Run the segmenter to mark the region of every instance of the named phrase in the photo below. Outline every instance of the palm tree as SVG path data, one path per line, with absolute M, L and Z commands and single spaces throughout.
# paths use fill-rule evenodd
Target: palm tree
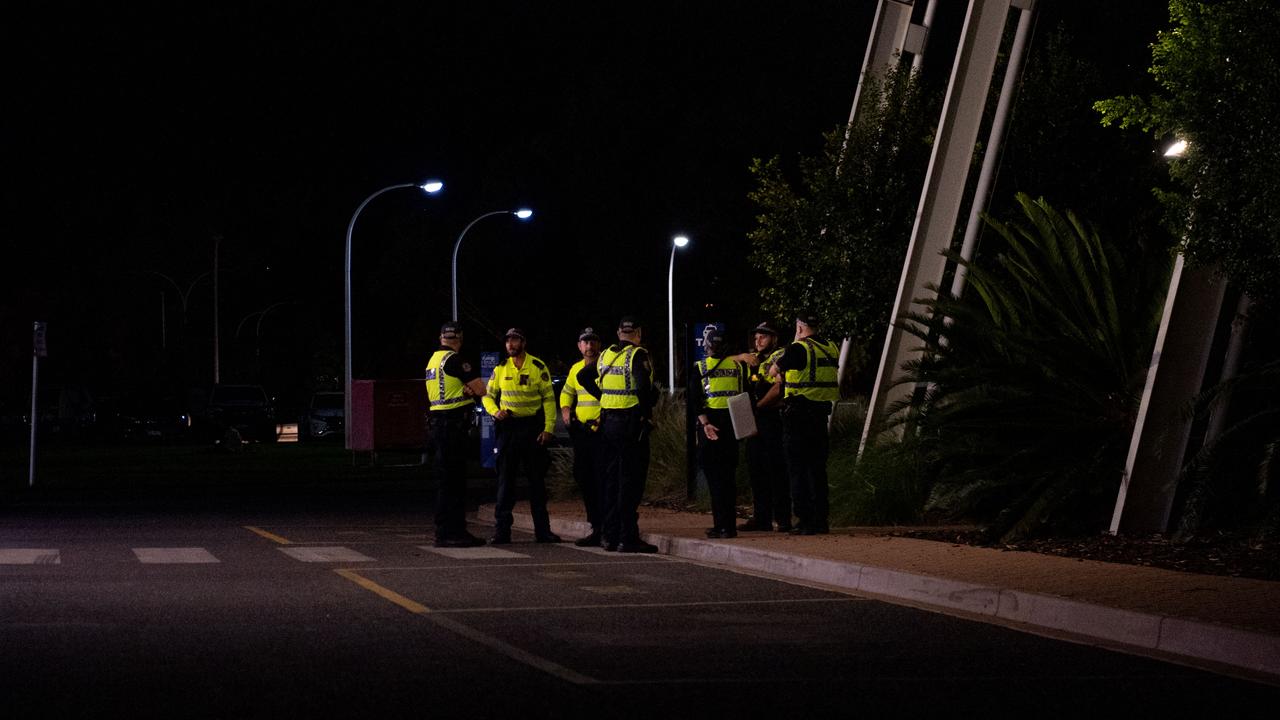
M 990 266 L 948 254 L 968 271 L 968 293 L 960 299 L 934 287 L 935 297 L 924 303 L 929 311 L 903 317 L 904 329 L 925 343 L 924 359 L 906 365 L 900 382 L 924 387 L 916 403 L 900 403 L 891 422 L 908 424 L 930 448 L 935 480 L 930 502 L 931 509 L 986 521 L 991 536 L 1009 540 L 1029 534 L 1044 526 L 1084 528 L 1102 523 L 1119 478 L 1158 322 L 1162 290 L 1168 276 L 1168 258 L 1144 258 L 1140 248 L 1121 249 L 1069 211 L 1065 217 L 1044 201 L 1017 195 L 1026 222 L 1004 223 L 985 217 L 1003 244 Z

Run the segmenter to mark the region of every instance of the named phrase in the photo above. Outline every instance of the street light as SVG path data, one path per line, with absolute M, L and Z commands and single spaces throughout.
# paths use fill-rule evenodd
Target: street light
M 522 208 L 521 209 L 511 210 L 492 211 L 481 215 L 472 220 L 459 235 L 454 246 L 452 256 L 452 320 L 459 320 L 458 296 L 457 289 L 457 259 L 460 246 L 467 232 L 479 221 L 488 217 L 508 214 L 513 215 L 522 221 L 531 218 L 533 214 L 532 209 Z
M 357 208 L 351 218 L 346 232 L 345 257 L 344 310 L 344 413 L 345 445 L 347 449 L 351 449 L 352 350 L 351 276 L 352 232 L 357 219 L 366 205 L 376 197 L 392 190 L 417 187 L 427 194 L 437 194 L 443 187 L 443 182 L 436 180 L 429 180 L 420 184 L 408 183 L 389 186 L 375 192 L 367 197 Z
M 675 389 L 674 385 L 675 369 L 674 330 L 673 292 L 674 260 L 676 249 L 686 247 L 689 243 L 689 237 L 682 235 L 676 235 L 672 241 L 672 247 L 669 265 L 668 286 L 668 333 L 669 355 L 668 369 L 669 381 L 668 386 L 670 395 L 674 395 Z

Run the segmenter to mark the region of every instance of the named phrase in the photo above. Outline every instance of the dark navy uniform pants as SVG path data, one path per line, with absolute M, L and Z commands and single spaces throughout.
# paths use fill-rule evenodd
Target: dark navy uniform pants
M 550 463 L 549 451 L 536 440 L 544 428 L 544 418 L 540 414 L 528 417 L 511 417 L 495 423 L 498 485 L 495 518 L 498 532 L 509 532 L 513 521 L 512 511 L 515 504 L 516 480 L 522 468 L 528 480 L 530 510 L 536 535 L 544 535 L 550 532 L 545 479 Z
M 802 399 L 788 402 L 783 412 L 783 442 L 788 474 L 790 479 L 793 507 L 798 523 L 801 527 L 820 531 L 829 527 L 829 492 L 826 466 L 829 452 L 829 441 L 827 423 L 829 403 L 808 402 Z
M 783 435 L 781 415 L 778 408 L 757 410 L 756 421 L 759 434 L 747 440 L 747 452 L 754 507 L 753 520 L 767 529 L 773 521 L 783 528 L 791 526 L 791 494 L 782 441 Z
M 602 505 L 603 489 L 600 458 L 602 445 L 602 437 L 598 427 L 594 430 L 573 419 L 569 429 L 574 452 L 573 469 L 574 477 L 582 496 L 588 520 L 594 533 L 603 532 L 603 509 Z
M 433 471 L 437 484 L 435 515 L 435 532 L 437 540 L 460 535 L 465 531 L 466 452 L 473 405 L 468 405 L 450 410 L 430 411 L 428 415 L 429 445 Z
M 626 544 L 639 541 L 638 508 L 643 496 L 649 462 L 649 429 L 638 409 L 623 410 L 605 410 L 602 414 L 601 474 L 604 491 L 603 501 L 604 515 L 603 535 L 606 542 Z

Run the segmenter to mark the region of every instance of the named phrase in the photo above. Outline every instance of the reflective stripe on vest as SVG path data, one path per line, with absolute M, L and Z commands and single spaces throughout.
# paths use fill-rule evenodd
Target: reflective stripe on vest
M 735 362 L 730 362 L 728 367 L 723 367 L 726 358 L 718 358 L 715 366 L 709 367 L 711 361 L 707 359 L 698 361 L 695 365 L 701 381 L 707 407 L 713 409 L 728 409 L 728 397 L 744 392 L 744 374 L 740 366 Z
M 472 399 L 464 394 L 464 383 L 458 378 L 444 372 L 444 365 L 455 353 L 450 350 L 437 350 L 430 359 L 426 371 L 426 387 L 430 410 L 448 410 L 464 406 L 472 403 Z
M 751 383 L 762 382 L 774 384 L 780 381 L 767 373 L 771 366 L 779 361 L 785 353 L 785 348 L 776 348 L 765 357 L 761 361 L 752 373 L 750 379 Z
M 800 370 L 787 370 L 785 374 L 785 397 L 800 396 L 816 401 L 834 402 L 839 399 L 837 361 L 838 350 L 833 343 L 817 341 L 811 338 L 805 338 L 799 342 L 806 350 L 807 358 L 806 367 Z
M 599 385 L 602 394 L 600 402 L 602 409 L 624 409 L 640 405 L 634 375 L 633 363 L 635 354 L 640 348 L 634 345 L 627 345 L 621 348 L 615 345 L 605 350 L 598 361 Z
M 507 410 L 517 417 L 535 416 L 544 404 L 544 392 L 549 392 L 549 376 L 545 381 L 542 376 L 547 373 L 545 365 L 532 356 L 526 354 L 523 367 L 517 368 L 509 357 L 495 368 L 488 386 L 489 395 L 499 410 Z M 521 384 L 522 377 L 526 383 Z
M 560 402 L 562 408 L 569 407 L 573 408 L 575 417 L 581 422 L 585 423 L 599 418 L 601 404 L 599 398 L 592 395 L 578 383 L 577 375 L 585 366 L 585 361 L 578 361 L 571 368 L 563 387 Z

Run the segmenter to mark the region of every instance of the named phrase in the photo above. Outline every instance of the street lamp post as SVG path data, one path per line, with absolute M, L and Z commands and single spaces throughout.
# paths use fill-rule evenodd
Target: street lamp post
M 676 249 L 686 247 L 689 243 L 688 236 L 678 235 L 673 238 L 669 265 L 668 284 L 668 341 L 669 349 L 668 372 L 668 390 L 670 395 L 674 395 L 675 389 L 674 313 L 673 294 L 674 260 Z
M 223 239 L 221 235 L 214 234 L 213 276 L 213 381 L 215 385 L 220 383 L 220 377 L 219 316 L 218 312 L 219 308 L 218 257 L 220 244 Z
M 525 209 L 493 211 L 482 214 L 471 221 L 458 236 L 453 249 L 452 258 L 452 290 L 451 294 L 452 302 L 452 311 L 451 320 L 459 320 L 458 294 L 457 289 L 457 259 L 460 246 L 467 232 L 479 221 L 488 217 L 507 214 L 511 214 L 522 220 L 528 220 L 534 212 L 526 208 Z
M 351 449 L 351 436 L 352 344 L 351 281 L 352 233 L 355 223 L 361 212 L 368 203 L 381 194 L 397 189 L 417 187 L 428 194 L 438 193 L 443 187 L 443 182 L 436 180 L 430 180 L 420 184 L 411 183 L 397 184 L 380 189 L 367 197 L 357 208 L 353 214 L 347 228 L 345 248 L 344 318 L 344 411 L 345 445 L 347 449 Z

